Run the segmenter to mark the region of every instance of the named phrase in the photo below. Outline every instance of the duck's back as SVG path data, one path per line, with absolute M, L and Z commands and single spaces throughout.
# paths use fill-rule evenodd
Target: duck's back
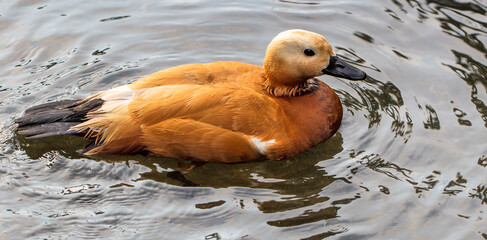
M 264 72 L 263 67 L 245 63 L 228 61 L 226 62 L 217 62 L 201 64 L 191 64 L 178 66 L 166 69 L 162 71 L 149 75 L 129 84 L 129 87 L 133 89 L 140 89 L 166 85 L 210 85 L 218 84 L 233 85 L 241 87 L 249 87 L 255 90 L 263 91 L 262 85 L 264 78 Z

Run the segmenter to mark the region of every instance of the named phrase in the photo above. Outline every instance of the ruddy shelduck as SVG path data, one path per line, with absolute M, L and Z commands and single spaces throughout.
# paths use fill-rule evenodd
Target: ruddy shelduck
M 352 67 L 338 58 L 327 40 L 321 35 L 303 30 L 290 30 L 279 33 L 268 45 L 263 67 L 239 62 L 218 62 L 177 66 L 144 77 L 130 84 L 103 91 L 81 100 L 68 100 L 44 104 L 27 109 L 23 117 L 17 119 L 18 133 L 29 138 L 37 138 L 69 134 L 83 135 L 94 143 L 83 152 L 88 155 L 97 154 L 131 154 L 143 152 L 169 157 L 208 162 L 245 162 L 263 159 L 279 160 L 294 156 L 331 137 L 339 128 L 342 118 L 342 106 L 337 94 L 326 84 L 315 77 L 325 74 L 353 80 L 361 80 L 367 76 L 364 72 Z

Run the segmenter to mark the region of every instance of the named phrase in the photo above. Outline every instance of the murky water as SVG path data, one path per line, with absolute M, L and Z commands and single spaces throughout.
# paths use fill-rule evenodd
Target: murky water
M 0 1 L 0 141 L 0 235 L 4 239 L 278 239 L 487 239 L 487 18 L 487 0 L 441 0 L 241 1 L 44 1 Z M 277 32 L 293 28 L 302 28 L 324 34 L 340 56 L 367 72 L 369 78 L 363 82 L 351 82 L 330 77 L 320 77 L 336 90 L 344 105 L 344 121 L 339 133 L 328 141 L 297 157 L 283 161 L 242 164 L 208 164 L 186 171 L 189 163 L 172 159 L 141 156 L 101 156 L 87 158 L 77 153 L 87 143 L 78 137 L 61 137 L 28 141 L 15 135 L 13 119 L 20 116 L 26 108 L 44 102 L 81 97 L 133 81 L 145 75 L 179 64 L 232 60 L 261 65 L 267 44 Z

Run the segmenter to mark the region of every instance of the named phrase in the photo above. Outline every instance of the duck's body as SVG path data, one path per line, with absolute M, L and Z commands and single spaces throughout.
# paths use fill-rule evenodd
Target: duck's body
M 332 136 L 339 128 L 342 117 L 342 109 L 340 101 L 335 92 L 324 83 L 313 78 L 322 74 L 325 68 L 330 69 L 329 64 L 334 53 L 321 35 L 294 29 L 300 35 L 315 37 L 313 49 L 318 53 L 324 52 L 322 59 L 315 57 L 316 62 L 295 63 L 297 68 L 306 68 L 305 70 L 281 69 L 287 65 L 275 63 L 284 61 L 288 56 L 281 57 L 272 52 L 279 50 L 279 46 L 273 48 L 278 35 L 269 46 L 264 67 L 236 62 L 221 62 L 184 65 L 167 69 L 147 76 L 130 84 L 101 92 L 83 100 L 56 108 L 71 111 L 80 116 L 69 127 L 65 133 L 86 133 L 88 137 L 96 139 L 98 145 L 85 153 L 90 154 L 104 153 L 129 154 L 145 151 L 158 155 L 177 158 L 187 158 L 209 162 L 243 162 L 256 160 L 263 157 L 274 160 L 287 158 L 300 153 Z M 50 135 L 38 130 L 37 126 L 61 122 L 63 119 L 34 121 L 28 110 L 25 117 L 17 120 L 19 124 L 19 133 L 33 137 Z M 42 116 L 42 110 L 35 113 Z

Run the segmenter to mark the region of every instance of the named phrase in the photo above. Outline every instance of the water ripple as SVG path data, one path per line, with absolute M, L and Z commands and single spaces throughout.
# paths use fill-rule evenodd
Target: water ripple
M 155 239 L 320 239 L 327 238 L 360 239 L 411 239 L 411 231 L 420 239 L 473 239 L 487 236 L 485 229 L 487 195 L 485 133 L 487 126 L 487 95 L 486 4 L 480 1 L 397 0 L 360 2 L 356 1 L 250 1 L 241 2 L 215 1 L 123 1 L 116 6 L 101 2 L 66 1 L 43 3 L 28 1 L 0 1 L 1 55 L 0 124 L 0 213 L 3 239 Z M 88 142 L 76 137 L 66 137 L 30 140 L 15 135 L 12 119 L 22 114 L 23 110 L 40 102 L 87 96 L 95 92 L 131 82 L 140 77 L 178 64 L 231 60 L 261 65 L 268 41 L 280 31 L 291 28 L 303 28 L 325 34 L 339 56 L 349 63 L 367 72 L 368 78 L 361 82 L 351 82 L 325 76 L 319 78 L 336 90 L 344 106 L 344 116 L 341 129 L 333 138 L 292 159 L 241 164 L 207 164 L 190 169 L 192 162 L 152 156 L 97 156 L 89 158 L 78 153 Z

